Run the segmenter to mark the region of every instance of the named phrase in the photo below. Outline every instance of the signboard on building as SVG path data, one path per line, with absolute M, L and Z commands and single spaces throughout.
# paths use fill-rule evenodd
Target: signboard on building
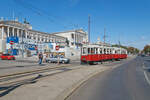
M 24 47 L 25 48 L 29 50 L 37 50 L 37 45 L 33 44 L 25 44 Z
M 57 46 L 54 48 L 58 51 L 59 50 L 59 46 Z
M 7 43 L 9 43 L 13 41 L 15 43 L 19 43 L 19 38 L 18 37 L 10 36 L 12 37 L 7 37 Z

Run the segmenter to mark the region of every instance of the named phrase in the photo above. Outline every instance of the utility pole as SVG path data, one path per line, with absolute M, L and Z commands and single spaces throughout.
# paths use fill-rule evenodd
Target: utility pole
M 24 47 L 24 43 L 23 40 L 24 36 L 24 32 L 22 31 L 21 30 L 22 42 L 21 40 L 22 46 L 22 58 L 24 58 L 24 49 L 23 51 Z
M 90 43 L 90 14 L 88 17 L 88 43 Z
M 106 28 L 104 28 L 104 43 L 105 45 L 106 33 Z
M 119 49 L 121 46 L 120 40 L 119 39 L 118 43 L 119 41 Z
M 13 21 L 15 21 L 15 15 L 13 10 L 12 18 L 13 16 Z

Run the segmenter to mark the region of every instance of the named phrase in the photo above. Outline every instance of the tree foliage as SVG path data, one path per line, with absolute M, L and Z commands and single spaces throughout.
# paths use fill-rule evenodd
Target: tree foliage
M 142 52 L 146 54 L 150 54 L 150 45 L 145 45 L 143 51 Z

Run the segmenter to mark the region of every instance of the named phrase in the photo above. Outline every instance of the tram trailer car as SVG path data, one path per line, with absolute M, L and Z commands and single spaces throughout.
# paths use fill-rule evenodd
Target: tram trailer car
M 86 45 L 82 47 L 81 52 L 81 64 L 83 63 L 94 64 L 96 62 L 101 62 L 109 60 L 113 60 L 126 59 L 127 57 L 127 50 L 122 48 L 112 47 L 101 46 L 95 45 Z

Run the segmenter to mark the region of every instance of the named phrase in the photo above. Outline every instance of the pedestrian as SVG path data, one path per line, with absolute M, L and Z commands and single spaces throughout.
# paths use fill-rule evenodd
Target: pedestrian
M 48 56 L 50 55 L 46 54 L 45 60 L 46 64 L 48 61 L 46 60 L 50 57 Z
M 39 58 L 39 65 L 43 64 L 42 63 L 43 58 L 43 54 L 40 52 L 38 56 Z
M 47 54 L 45 52 L 43 55 L 43 62 L 45 63 L 46 62 L 46 58 Z

